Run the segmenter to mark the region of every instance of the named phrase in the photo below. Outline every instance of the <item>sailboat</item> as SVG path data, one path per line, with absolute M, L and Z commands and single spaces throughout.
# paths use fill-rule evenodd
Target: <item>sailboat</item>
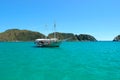
M 47 39 L 49 38 L 37 39 L 36 38 L 35 43 L 37 47 L 59 47 L 62 41 L 57 39 L 56 36 L 56 32 L 54 32 L 54 38 Z M 56 27 L 56 24 L 54 24 L 54 31 Z

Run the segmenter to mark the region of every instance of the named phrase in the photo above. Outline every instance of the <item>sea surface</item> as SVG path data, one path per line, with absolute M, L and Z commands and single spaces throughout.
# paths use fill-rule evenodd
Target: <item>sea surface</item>
M 34 43 L 35 42 L 0 42 L 0 80 L 120 80 L 120 42 L 113 42 L 107 41 L 101 42 L 103 41 L 99 42 L 63 42 L 61 46 L 56 48 L 44 48 L 36 47 Z

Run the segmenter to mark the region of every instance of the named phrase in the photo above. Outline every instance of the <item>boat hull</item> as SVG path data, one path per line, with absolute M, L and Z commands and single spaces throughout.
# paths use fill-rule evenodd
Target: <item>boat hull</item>
M 61 41 L 48 40 L 38 40 L 40 41 L 35 41 L 36 46 L 39 47 L 59 47 L 61 43 Z

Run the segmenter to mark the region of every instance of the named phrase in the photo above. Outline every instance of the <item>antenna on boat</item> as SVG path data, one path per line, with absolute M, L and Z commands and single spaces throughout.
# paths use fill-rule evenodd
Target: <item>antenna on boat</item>
M 47 26 L 49 25 L 45 24 L 46 32 L 45 40 L 46 38 L 47 40 Z

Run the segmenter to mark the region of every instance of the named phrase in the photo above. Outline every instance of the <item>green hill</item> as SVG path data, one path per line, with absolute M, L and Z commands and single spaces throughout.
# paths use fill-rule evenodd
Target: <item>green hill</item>
M 38 32 L 35 32 L 27 30 L 11 29 L 7 30 L 5 32 L 1 33 L 0 34 L 0 41 L 33 41 L 37 38 L 43 38 L 44 36 L 44 35 Z
M 81 35 L 76 35 L 77 39 L 80 41 L 97 41 L 93 36 L 86 34 L 79 34 Z
M 12 29 L 8 29 L 10 30 L 6 30 L 5 32 L 0 33 L 0 41 L 33 41 L 38 38 L 45 38 L 45 35 L 41 33 L 27 30 Z M 56 32 L 56 37 L 61 40 L 74 41 L 96 41 L 96 40 L 93 36 L 86 34 L 75 35 L 72 33 L 64 33 Z M 48 36 L 48 38 L 54 38 L 54 33 L 50 33 Z M 120 38 L 119 39 L 120 41 Z
M 120 41 L 120 35 L 116 36 L 113 40 L 114 41 Z
M 56 37 L 61 40 L 73 41 L 77 41 L 77 38 L 73 35 L 75 34 L 69 33 L 64 33 L 56 32 Z M 53 38 L 54 37 L 54 33 L 50 33 L 48 36 L 48 38 Z
M 66 39 L 68 41 L 97 41 L 93 36 L 86 34 L 75 35 L 72 33 L 62 33 L 56 32 L 56 35 L 58 39 L 65 40 Z M 53 38 L 54 37 L 54 33 L 50 33 L 48 36 L 48 38 Z

